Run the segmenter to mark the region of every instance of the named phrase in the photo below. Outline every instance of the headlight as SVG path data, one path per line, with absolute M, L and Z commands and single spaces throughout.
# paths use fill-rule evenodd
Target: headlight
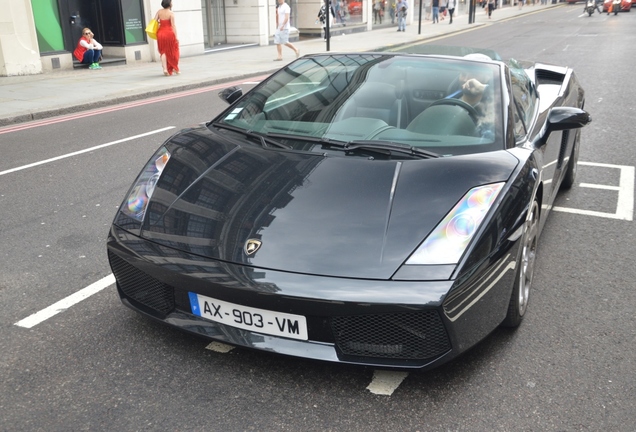
M 143 221 L 146 209 L 161 175 L 171 155 L 165 147 L 161 147 L 150 160 L 138 178 L 122 208 L 122 212 L 128 216 L 140 222 Z
M 407 265 L 426 265 L 457 264 L 472 238 L 503 187 L 505 183 L 499 183 L 472 188 L 437 226 L 406 262 Z

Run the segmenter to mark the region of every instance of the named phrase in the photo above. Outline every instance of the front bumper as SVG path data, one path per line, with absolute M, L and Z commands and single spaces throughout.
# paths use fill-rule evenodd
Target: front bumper
M 445 313 L 444 301 L 451 289 L 465 297 L 475 294 L 469 288 L 453 289 L 454 281 L 410 282 L 336 278 L 283 272 L 231 264 L 190 254 L 147 241 L 113 225 L 108 241 L 108 256 L 123 303 L 135 310 L 173 326 L 229 344 L 311 359 L 384 367 L 415 368 L 428 368 L 444 363 L 467 349 L 490 332 L 503 318 L 509 295 L 507 271 L 492 284 L 459 316 Z M 189 291 L 240 305 L 306 316 L 309 340 L 295 340 L 236 328 L 202 318 L 192 313 L 188 295 Z M 506 296 L 504 303 L 495 301 L 502 295 Z M 458 296 L 452 296 L 455 305 Z

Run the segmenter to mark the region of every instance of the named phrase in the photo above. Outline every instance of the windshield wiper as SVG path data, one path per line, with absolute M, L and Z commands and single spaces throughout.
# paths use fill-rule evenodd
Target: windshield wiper
M 323 138 L 311 136 L 301 135 L 296 135 L 277 133 L 272 133 L 270 132 L 265 135 L 270 138 L 291 140 L 298 141 L 303 141 L 315 143 L 328 144 L 331 142 Z
M 345 143 L 342 147 L 345 151 L 358 150 L 363 150 L 374 151 L 382 153 L 390 153 L 394 152 L 408 155 L 423 158 L 438 158 L 442 156 L 439 154 L 406 144 L 397 143 L 389 141 L 356 140 L 355 140 Z
M 266 148 L 273 147 L 284 149 L 290 149 L 292 148 L 273 139 L 268 136 L 257 133 L 250 130 L 243 129 L 238 127 L 222 123 L 214 122 L 212 126 L 222 129 L 224 129 L 240 133 L 248 137 L 258 139 L 261 145 L 261 146 Z

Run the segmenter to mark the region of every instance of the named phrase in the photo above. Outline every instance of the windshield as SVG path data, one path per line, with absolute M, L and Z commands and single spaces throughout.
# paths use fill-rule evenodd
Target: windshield
M 443 58 L 386 54 L 319 55 L 298 60 L 281 70 L 250 92 L 236 105 L 221 117 L 222 122 L 255 133 L 273 136 L 294 148 L 308 150 L 324 147 L 324 142 L 376 141 L 402 144 L 444 155 L 465 154 L 498 150 L 503 149 L 499 68 L 496 64 L 460 58 Z

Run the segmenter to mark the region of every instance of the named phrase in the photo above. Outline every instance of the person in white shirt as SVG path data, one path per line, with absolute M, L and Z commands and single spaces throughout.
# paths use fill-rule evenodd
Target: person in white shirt
M 84 64 L 89 64 L 89 69 L 99 69 L 103 68 L 99 64 L 99 60 L 101 56 L 103 48 L 101 44 L 94 39 L 94 35 L 89 27 L 82 30 L 82 35 L 73 54 L 77 60 Z
M 321 24 L 323 29 L 324 39 L 326 41 L 329 35 L 327 33 L 326 22 L 327 18 L 326 13 L 326 6 L 324 2 L 320 9 L 318 14 L 317 17 Z M 333 7 L 330 4 L 331 17 L 329 20 L 331 24 L 335 23 L 335 19 L 336 15 Z
M 456 4 L 456 0 L 448 0 L 448 2 L 447 7 L 450 18 L 450 20 L 449 24 L 452 24 L 453 20 L 453 14 L 455 10 Z
M 274 42 L 277 47 L 277 51 L 278 55 L 275 61 L 282 61 L 282 46 L 283 44 L 293 50 L 298 58 L 301 52 L 294 45 L 289 42 L 290 21 L 291 7 L 283 0 L 278 0 L 278 6 L 276 10 L 276 30 L 274 36 Z
M 404 32 L 405 30 L 405 25 L 408 7 L 408 4 L 406 0 L 399 0 L 397 7 L 398 28 L 397 31 L 400 32 L 400 31 Z

